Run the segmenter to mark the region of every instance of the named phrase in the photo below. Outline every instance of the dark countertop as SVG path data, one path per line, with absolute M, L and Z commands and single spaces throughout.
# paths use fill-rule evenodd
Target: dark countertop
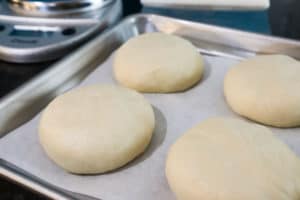
M 48 199 L 37 194 L 33 193 L 29 191 L 28 190 L 16 185 L 11 182 L 7 181 L 6 179 L 0 178 L 0 199 L 3 200 L 43 200 Z
M 23 83 L 27 81 L 45 69 L 50 65 L 50 63 L 34 64 L 13 64 L 2 61 L 0 61 L 0 98 L 4 96 L 14 89 L 21 85 Z

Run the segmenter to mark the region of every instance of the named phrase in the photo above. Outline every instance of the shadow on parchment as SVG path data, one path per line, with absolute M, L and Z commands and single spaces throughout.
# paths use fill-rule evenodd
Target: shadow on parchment
M 208 79 L 208 78 L 211 74 L 211 69 L 212 71 L 211 67 L 212 68 L 210 63 L 205 59 L 204 60 L 204 71 L 202 79 L 200 80 L 198 84 L 200 84 Z
M 150 143 L 145 152 L 143 153 L 132 161 L 120 168 L 110 172 L 108 173 L 115 173 L 120 172 L 125 169 L 132 167 L 135 165 L 136 165 L 150 157 L 156 150 L 159 146 L 163 144 L 166 135 L 167 129 L 167 123 L 166 119 L 161 111 L 157 108 L 152 105 L 155 117 L 155 127 L 153 135 Z

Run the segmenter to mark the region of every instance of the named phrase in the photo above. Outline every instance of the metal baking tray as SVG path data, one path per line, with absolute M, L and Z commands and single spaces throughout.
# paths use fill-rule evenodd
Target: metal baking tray
M 191 41 L 198 49 L 202 54 L 214 57 L 220 57 L 235 60 L 239 60 L 259 54 L 286 54 L 300 60 L 300 42 L 291 40 L 271 37 L 203 24 L 169 18 L 155 15 L 135 15 L 127 18 L 116 26 L 97 37 L 67 57 L 50 68 L 34 79 L 11 93 L 0 101 L 0 128 L 1 140 L 5 139 L 5 135 L 34 117 L 52 99 L 59 94 L 79 84 L 82 80 L 102 63 L 122 44 L 130 38 L 146 32 L 160 31 L 166 33 L 179 35 Z M 17 166 L 3 159 L 0 159 L 0 174 L 35 191 L 43 194 L 53 199 L 95 199 L 88 196 L 74 193 L 50 184 Z

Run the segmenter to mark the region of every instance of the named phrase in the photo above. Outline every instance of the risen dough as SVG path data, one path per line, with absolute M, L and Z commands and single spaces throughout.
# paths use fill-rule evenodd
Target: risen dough
M 154 126 L 154 114 L 151 106 L 143 96 L 132 90 L 121 87 L 109 85 L 95 85 L 73 90 L 58 97 L 48 105 L 41 117 L 39 131 L 41 144 L 50 158 L 61 167 L 72 173 L 87 174 L 101 173 L 121 167 L 143 152 L 148 145 L 151 139 Z
M 203 71 L 203 57 L 198 53 L 196 48 L 188 41 L 176 36 L 160 33 L 149 33 L 133 38 L 126 43 L 117 51 L 114 62 L 114 72 L 116 80 L 125 86 L 142 92 L 157 92 L 162 93 L 182 91 L 192 86 L 201 79 Z
M 278 127 L 294 127 L 300 125 L 300 63 L 292 58 L 282 55 L 270 55 L 268 56 L 259 56 L 242 62 L 231 68 L 225 78 L 224 85 L 224 92 L 228 103 L 234 111 L 248 118 L 261 123 Z
M 283 143 L 272 134 L 270 130 L 262 126 L 248 123 L 237 119 L 214 118 L 206 121 L 196 126 L 188 131 L 172 146 L 169 152 L 166 164 L 166 173 L 169 184 L 179 200 L 267 200 L 300 200 L 300 162 L 296 155 Z

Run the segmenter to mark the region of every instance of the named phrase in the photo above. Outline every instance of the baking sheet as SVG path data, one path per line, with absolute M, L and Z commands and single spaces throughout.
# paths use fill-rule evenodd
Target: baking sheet
M 9 134 L 0 140 L 0 157 L 37 176 L 53 184 L 65 189 L 75 192 L 86 194 L 106 200 L 151 200 L 156 199 L 171 200 L 175 198 L 169 188 L 164 173 L 165 158 L 169 147 L 179 136 L 187 130 L 208 117 L 219 116 L 240 117 L 233 113 L 227 105 L 223 96 L 223 79 L 226 72 L 237 61 L 233 59 L 218 57 L 205 56 L 205 75 L 202 81 L 194 87 L 185 92 L 169 94 L 145 94 L 146 98 L 150 101 L 153 106 L 155 111 L 156 125 L 154 136 L 150 145 L 146 152 L 141 156 L 126 166 L 113 172 L 106 174 L 91 176 L 81 176 L 69 174 L 54 164 L 46 155 L 42 149 L 38 141 L 38 134 L 37 130 L 40 114 L 32 120 Z M 91 74 L 87 78 L 80 86 L 98 83 L 116 83 L 113 78 L 112 73 L 112 56 Z M 282 129 L 272 128 L 273 131 L 300 156 L 300 142 L 300 128 L 288 129 Z

